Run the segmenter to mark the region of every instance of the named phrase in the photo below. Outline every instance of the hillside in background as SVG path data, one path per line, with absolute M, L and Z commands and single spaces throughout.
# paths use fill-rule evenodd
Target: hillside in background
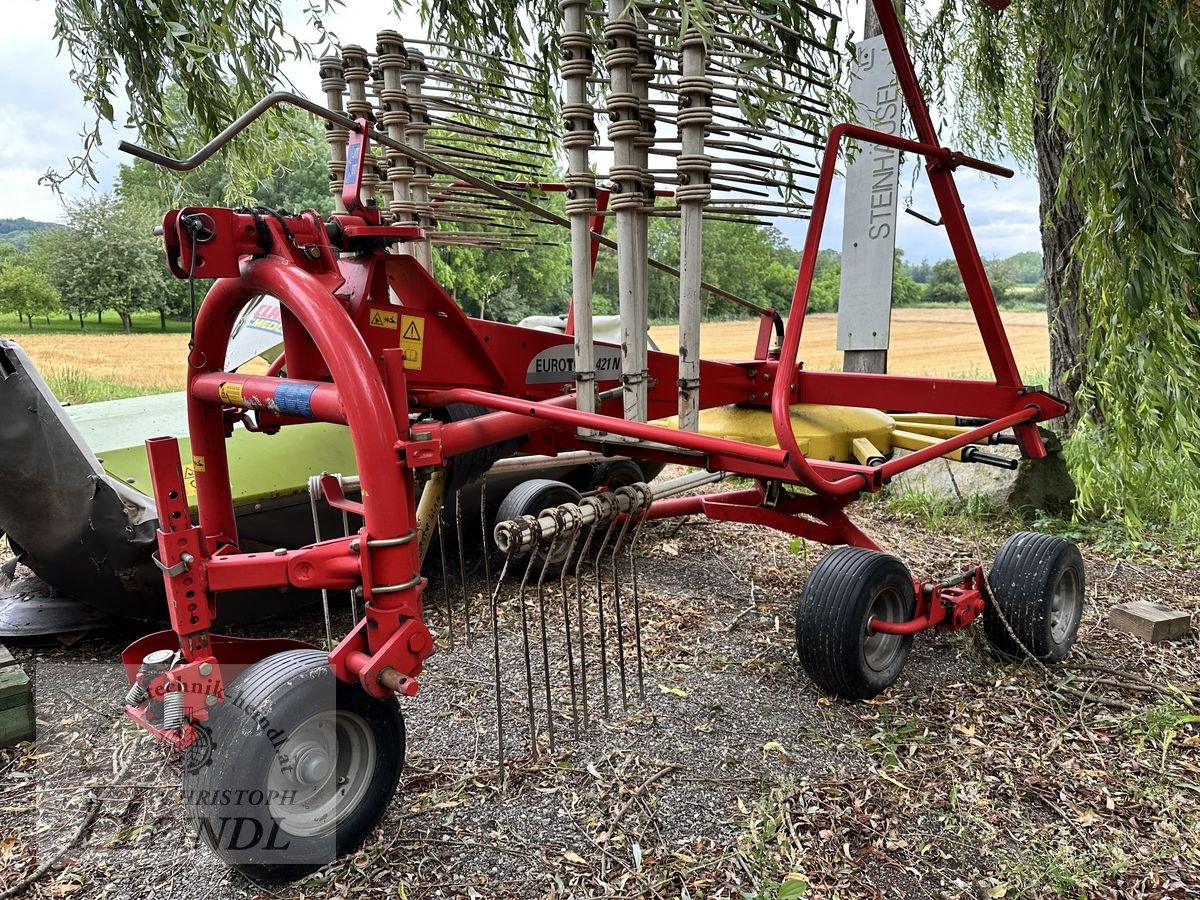
M 62 227 L 55 223 L 36 221 L 25 218 L 0 218 L 0 244 L 10 244 L 23 252 L 27 249 L 30 238 L 35 233 Z

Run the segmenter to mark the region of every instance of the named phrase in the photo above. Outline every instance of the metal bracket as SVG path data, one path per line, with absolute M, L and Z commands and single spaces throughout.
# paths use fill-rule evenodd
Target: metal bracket
M 157 567 L 169 577 L 175 577 L 190 570 L 191 565 L 194 561 L 194 555 L 185 552 L 181 554 L 180 561 L 170 567 L 161 562 L 158 553 L 152 553 L 152 560 Z

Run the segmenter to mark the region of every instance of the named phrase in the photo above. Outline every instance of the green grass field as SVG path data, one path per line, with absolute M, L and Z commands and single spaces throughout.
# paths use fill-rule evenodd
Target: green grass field
M 18 338 L 25 334 L 79 334 L 81 330 L 78 317 L 69 320 L 65 314 L 54 314 L 48 317 L 35 317 L 31 328 L 28 320 L 18 322 L 16 314 L 0 314 L 0 336 L 10 336 Z M 122 334 L 122 325 L 116 312 L 109 310 L 103 313 L 101 322 L 97 322 L 95 313 L 86 315 L 82 334 Z M 160 318 L 157 312 L 135 314 L 131 317 L 133 333 L 162 333 Z M 166 323 L 166 333 L 186 333 L 189 329 L 189 322 L 185 319 L 175 319 L 167 318 Z

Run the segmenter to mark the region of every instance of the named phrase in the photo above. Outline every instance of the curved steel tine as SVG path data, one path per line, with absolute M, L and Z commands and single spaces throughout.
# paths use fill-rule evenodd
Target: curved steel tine
M 487 504 L 486 497 L 486 478 L 480 478 L 480 509 L 485 586 L 489 597 L 492 593 L 490 556 L 491 552 L 491 536 L 488 529 Z
M 446 617 L 449 646 L 452 651 L 455 645 L 452 614 L 452 602 L 450 594 L 448 579 L 448 571 L 445 540 L 444 539 L 443 522 L 444 504 L 438 514 L 436 526 L 440 557 L 442 581 L 442 591 L 445 602 Z
M 526 679 L 526 696 L 529 719 L 529 730 L 531 746 L 531 752 L 534 757 L 539 755 L 536 726 L 536 715 L 533 696 L 533 680 L 529 634 L 528 612 L 526 606 L 526 592 L 530 573 L 533 568 L 538 545 L 536 543 L 530 553 L 530 559 L 522 574 L 519 592 L 519 604 L 521 620 L 523 654 Z M 527 515 L 526 519 L 533 519 Z
M 632 520 L 630 516 L 624 516 L 618 538 L 614 544 L 610 556 L 610 563 L 613 586 L 614 609 L 616 626 L 618 666 L 623 710 L 628 710 L 628 701 L 626 677 L 626 667 L 624 649 L 624 630 L 621 598 L 620 575 L 618 568 L 619 555 Z
M 515 546 L 512 546 L 502 565 L 494 591 L 489 590 L 493 641 L 493 666 L 497 740 L 497 755 L 501 790 L 505 787 L 506 775 L 506 766 L 504 742 L 503 706 L 501 674 L 501 665 L 498 623 L 498 597 L 511 561 L 515 554 Z
M 589 726 L 588 685 L 586 650 L 586 635 L 584 607 L 581 590 L 583 562 L 586 558 L 598 526 L 598 522 L 593 522 L 589 529 L 575 566 L 575 598 L 578 621 L 580 671 L 580 686 L 583 730 L 587 730 Z
M 552 754 L 555 749 L 553 718 L 553 709 L 550 679 L 550 667 L 546 618 L 546 607 L 544 591 L 544 585 L 547 574 L 553 563 L 555 552 L 559 543 L 561 531 L 557 531 L 551 538 L 543 560 L 536 588 L 539 611 L 539 625 L 542 650 L 544 695 L 546 708 L 549 750 Z
M 462 525 L 462 514 L 461 489 L 455 491 L 455 521 L 461 591 L 464 608 L 465 638 L 468 647 L 472 642 L 470 599 L 467 587 L 465 565 L 464 539 Z
M 640 607 L 640 593 L 636 550 L 641 537 L 643 527 L 647 519 L 647 513 L 650 503 L 649 488 L 643 484 L 640 487 L 647 501 L 637 518 L 637 524 L 629 546 L 630 565 L 634 607 L 634 625 L 639 701 L 645 703 L 643 646 Z
M 565 513 L 561 507 L 555 518 L 562 516 L 558 523 L 561 531 L 567 515 L 571 516 L 576 522 L 571 530 L 571 540 L 560 571 L 560 591 L 562 602 L 565 653 L 567 658 L 572 720 L 572 737 L 578 741 L 580 733 L 574 658 L 572 650 L 571 617 L 566 584 L 569 564 L 574 556 L 582 530 L 582 514 L 577 505 L 571 504 L 566 507 Z
M 313 486 L 313 480 L 316 476 L 310 479 L 309 496 L 313 522 L 314 534 L 314 543 L 321 543 L 321 535 L 317 502 L 317 490 Z M 325 587 L 321 590 L 327 645 L 326 649 L 331 651 L 333 647 L 331 615 L 329 600 L 329 592 Z M 350 627 L 353 628 L 357 620 L 352 618 Z
M 607 719 L 611 711 L 608 681 L 607 656 L 607 642 L 603 595 L 603 587 L 601 571 L 601 562 L 618 520 L 614 517 L 610 522 L 598 550 L 593 568 L 596 584 L 599 637 L 601 678 L 604 715 Z

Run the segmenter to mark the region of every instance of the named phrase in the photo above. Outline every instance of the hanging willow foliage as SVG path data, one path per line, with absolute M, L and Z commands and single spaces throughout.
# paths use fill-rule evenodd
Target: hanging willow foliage
M 1062 129 L 1061 175 L 1047 211 L 1050 228 L 1069 202 L 1079 219 L 1069 258 L 1048 263 L 1077 267 L 1080 309 L 1070 311 L 1086 334 L 1086 358 L 1077 360 L 1079 424 L 1067 447 L 1082 513 L 1121 516 L 1132 532 L 1152 521 L 1178 529 L 1189 539 L 1200 535 L 1200 315 L 1196 299 L 1200 246 L 1200 140 L 1200 6 L 1180 0 L 1064 0 L 1052 3 L 1021 0 L 999 15 L 974 2 L 950 0 L 932 17 L 915 16 L 922 73 L 938 98 L 955 109 L 958 139 L 979 151 L 1009 151 L 1032 168 L 1038 143 L 1033 127 Z M 1052 73 L 1050 119 L 1039 123 L 1038 57 Z

